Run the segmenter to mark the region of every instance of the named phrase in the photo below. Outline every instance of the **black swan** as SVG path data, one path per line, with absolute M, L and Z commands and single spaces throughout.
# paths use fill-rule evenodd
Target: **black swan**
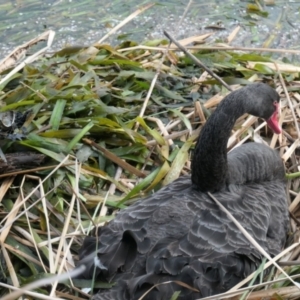
M 248 241 L 236 226 L 209 196 L 206 192 L 211 192 L 234 216 L 241 224 L 272 257 L 278 254 L 284 245 L 288 228 L 288 213 L 285 189 L 285 173 L 283 164 L 277 153 L 267 146 L 255 143 L 248 143 L 236 148 L 227 155 L 227 142 L 236 119 L 246 113 L 265 119 L 273 131 L 277 133 L 281 131 L 277 121 L 279 96 L 275 90 L 263 83 L 255 83 L 235 91 L 226 96 L 204 126 L 199 137 L 192 162 L 192 176 L 181 177 L 151 196 L 140 200 L 118 213 L 114 220 L 99 229 L 98 241 L 92 237 L 86 238 L 81 249 L 79 265 L 86 265 L 86 270 L 80 278 L 92 278 L 95 270 L 96 280 L 117 283 L 113 288 L 100 290 L 92 299 L 111 300 L 138 299 L 153 286 L 152 290 L 142 299 L 170 299 L 174 292 L 180 291 L 179 299 L 190 300 L 217 294 L 226 291 L 238 283 L 257 268 L 263 257 Z M 173 281 L 181 282 L 191 287 L 180 285 Z

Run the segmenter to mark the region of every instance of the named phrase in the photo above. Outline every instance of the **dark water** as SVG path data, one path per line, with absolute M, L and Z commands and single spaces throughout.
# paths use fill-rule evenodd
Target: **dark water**
M 233 0 L 220 1 L 216 0 L 193 0 L 181 24 L 180 21 L 189 1 L 185 0 L 158 0 L 156 5 L 134 19 L 105 41 L 114 45 L 126 39 L 141 42 L 145 40 L 163 38 L 162 30 L 167 30 L 177 38 L 187 37 L 213 31 L 216 33 L 210 40 L 219 39 L 223 41 L 238 24 L 242 27 L 237 36 L 233 41 L 231 45 L 260 47 L 264 45 L 273 48 L 300 49 L 300 1 L 274 1 L 275 5 L 263 5 L 261 12 L 249 11 L 249 5 L 255 3 L 251 1 Z M 73 0 L 64 0 L 56 1 L 52 0 L 40 1 L 36 0 L 10 1 L 0 0 L 0 59 L 7 55 L 11 50 L 37 36 L 48 29 L 54 30 L 56 34 L 52 49 L 56 50 L 68 45 L 88 45 L 97 41 L 124 19 L 143 5 L 150 3 L 150 1 L 125 0 L 89 0 L 83 1 Z M 217 30 L 204 28 L 211 25 L 223 26 L 225 30 Z

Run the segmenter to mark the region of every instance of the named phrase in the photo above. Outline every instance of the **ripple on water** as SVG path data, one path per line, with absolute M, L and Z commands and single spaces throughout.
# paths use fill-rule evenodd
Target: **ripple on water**
M 210 29 L 206 29 L 205 26 L 221 24 L 226 30 L 217 31 L 211 40 L 217 39 L 225 40 L 230 33 L 237 25 L 241 25 L 241 29 L 231 45 L 246 46 L 260 47 L 272 34 L 276 36 L 269 46 L 271 47 L 299 49 L 300 31 L 300 20 L 299 16 L 300 2 L 289 2 L 285 5 L 279 3 L 275 6 L 267 6 L 263 9 L 269 13 L 267 18 L 262 17 L 255 14 L 250 15 L 247 11 L 247 1 L 221 1 L 215 0 L 208 2 L 204 0 L 194 1 L 181 25 L 179 25 L 179 21 L 186 7 L 188 1 L 158 0 L 158 4 L 137 17 L 108 39 L 108 43 L 115 44 L 121 42 L 117 37 L 121 32 L 125 35 L 122 39 L 134 40 L 140 42 L 146 39 L 156 39 L 164 37 L 162 31 L 167 30 L 178 39 L 213 31 Z M 56 30 L 56 35 L 52 49 L 57 50 L 67 45 L 86 45 L 95 42 L 105 35 L 112 28 L 137 9 L 140 2 L 136 0 L 127 0 L 125 4 L 119 0 L 112 0 L 100 6 L 98 0 L 80 1 L 58 1 L 52 0 L 40 1 L 36 0 L 36 4 L 33 0 L 19 8 L 12 3 L 6 5 L 7 10 L 0 12 L 1 25 L 0 30 L 0 53 L 2 58 L 16 47 L 28 41 L 48 29 Z

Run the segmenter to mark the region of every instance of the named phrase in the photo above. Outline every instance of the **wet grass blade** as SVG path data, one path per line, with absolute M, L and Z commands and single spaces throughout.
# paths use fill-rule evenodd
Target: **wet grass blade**
M 66 148 L 66 153 L 69 153 L 83 137 L 93 128 L 94 124 L 93 122 L 90 122 L 70 141 Z
M 60 99 L 56 101 L 53 112 L 52 113 L 51 117 L 49 122 L 52 128 L 52 130 L 58 130 L 60 125 L 60 123 L 64 113 L 64 109 L 66 104 L 66 100 L 65 100 Z

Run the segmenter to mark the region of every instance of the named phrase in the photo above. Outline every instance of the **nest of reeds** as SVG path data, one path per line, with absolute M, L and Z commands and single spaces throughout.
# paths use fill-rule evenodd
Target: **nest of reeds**
M 1 142 L 0 231 L 1 256 L 0 261 L 0 287 L 2 299 L 15 299 L 23 294 L 32 299 L 86 299 L 87 295 L 81 288 L 92 286 L 90 281 L 72 280 L 68 274 L 76 264 L 78 250 L 85 235 L 98 226 L 112 219 L 116 211 L 125 208 L 138 198 L 158 189 L 190 171 L 190 159 L 199 131 L 213 110 L 228 92 L 219 79 L 234 88 L 257 81 L 267 82 L 275 87 L 282 99 L 280 121 L 284 130 L 281 135 L 274 135 L 267 129 L 266 124 L 254 117 L 245 115 L 238 120 L 228 143 L 229 150 L 250 140 L 268 144 L 279 151 L 286 166 L 288 199 L 291 216 L 291 230 L 285 250 L 275 258 L 289 275 L 295 278 L 300 276 L 299 258 L 300 252 L 298 225 L 300 217 L 299 168 L 300 136 L 298 122 L 300 115 L 300 67 L 275 60 L 260 53 L 261 49 L 235 49 L 225 45 L 205 45 L 208 34 L 179 41 L 184 46 L 206 66 L 207 71 L 188 55 L 165 39 L 141 45 L 130 42 L 123 43 L 115 47 L 102 43 L 97 43 L 89 47 L 68 48 L 49 55 L 44 55 L 45 48 L 12 68 L 15 59 L 40 39 L 53 38 L 53 32 L 49 31 L 33 41 L 21 46 L 4 60 L 0 66 L 2 72 L 1 89 Z M 300 294 L 299 286 L 293 284 L 274 267 L 273 275 L 254 290 L 252 285 L 238 296 L 230 293 L 229 298 L 238 300 L 244 292 L 248 299 L 298 299 Z M 95 287 L 110 287 L 100 281 Z M 195 41 L 202 46 L 188 46 Z M 237 31 L 229 36 L 231 42 Z

